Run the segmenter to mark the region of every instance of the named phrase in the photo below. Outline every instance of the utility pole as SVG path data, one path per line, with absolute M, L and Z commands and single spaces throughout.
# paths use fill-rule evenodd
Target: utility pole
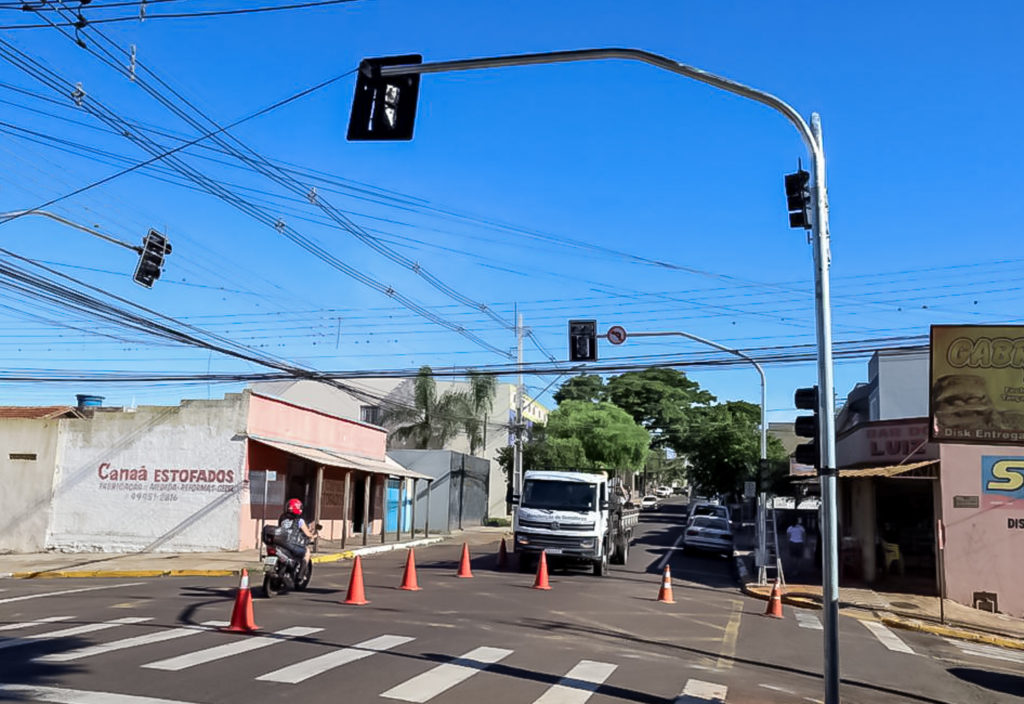
M 524 396 L 522 366 L 523 358 L 523 316 L 516 311 L 517 364 L 518 372 L 516 407 L 513 479 L 513 497 L 520 497 L 523 486 L 523 435 L 525 426 L 523 419 Z

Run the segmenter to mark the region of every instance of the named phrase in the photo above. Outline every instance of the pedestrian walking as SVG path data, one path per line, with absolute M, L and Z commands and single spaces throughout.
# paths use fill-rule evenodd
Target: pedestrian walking
M 804 555 L 806 532 L 799 518 L 787 530 L 790 557 L 794 562 L 793 577 L 798 576 L 801 572 Z

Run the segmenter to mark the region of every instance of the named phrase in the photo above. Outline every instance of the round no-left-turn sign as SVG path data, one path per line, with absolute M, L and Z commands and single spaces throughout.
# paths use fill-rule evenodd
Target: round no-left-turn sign
M 627 331 L 621 326 L 611 326 L 607 332 L 606 336 L 609 342 L 616 345 L 624 343 L 627 338 Z

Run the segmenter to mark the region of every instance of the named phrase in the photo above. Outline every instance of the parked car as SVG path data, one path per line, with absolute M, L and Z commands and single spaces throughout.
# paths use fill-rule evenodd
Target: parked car
M 683 542 L 684 550 L 699 550 L 719 553 L 729 557 L 733 554 L 733 535 L 728 521 L 721 517 L 705 515 L 701 515 L 693 518 L 685 530 Z
M 688 520 L 691 524 L 695 518 L 703 516 L 710 516 L 724 519 L 727 523 L 731 523 L 731 513 L 728 507 L 709 503 L 692 504 L 688 516 Z
M 657 496 L 664 498 L 672 496 L 672 489 L 669 487 L 662 486 L 664 487 L 659 487 L 656 491 Z
M 653 495 L 647 495 L 642 498 L 640 504 L 641 510 L 652 510 L 658 508 L 658 498 Z

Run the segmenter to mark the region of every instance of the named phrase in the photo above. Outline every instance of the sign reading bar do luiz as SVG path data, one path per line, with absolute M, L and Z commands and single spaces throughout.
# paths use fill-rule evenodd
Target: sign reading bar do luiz
M 931 327 L 930 356 L 931 360 L 930 429 L 932 439 L 939 442 L 1002 444 L 1024 444 L 1024 326 L 954 326 L 940 325 Z

